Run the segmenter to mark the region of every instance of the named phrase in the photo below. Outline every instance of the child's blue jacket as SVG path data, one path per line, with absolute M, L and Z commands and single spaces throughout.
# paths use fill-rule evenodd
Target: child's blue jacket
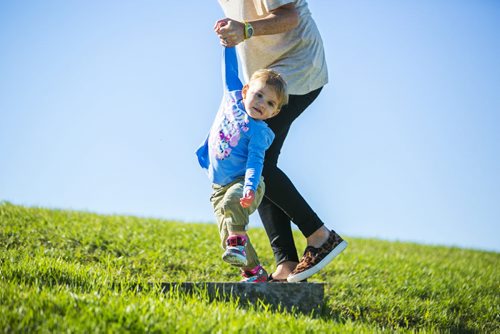
M 209 179 L 213 183 L 224 186 L 240 177 L 245 176 L 244 190 L 250 189 L 256 191 L 261 177 L 265 153 L 274 139 L 274 134 L 264 121 L 253 119 L 246 113 L 242 98 L 242 90 L 243 86 L 238 76 L 238 66 L 235 48 L 224 48 L 223 67 L 223 75 L 224 93 L 222 101 L 207 138 L 196 152 L 200 166 L 207 170 Z

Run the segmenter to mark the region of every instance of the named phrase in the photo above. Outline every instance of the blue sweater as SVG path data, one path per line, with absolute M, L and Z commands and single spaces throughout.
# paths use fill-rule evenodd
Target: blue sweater
M 264 121 L 251 118 L 246 112 L 242 99 L 241 91 L 243 86 L 238 76 L 238 66 L 235 48 L 224 48 L 223 80 L 224 86 L 224 94 L 222 102 L 207 138 L 196 152 L 201 167 L 207 170 L 208 176 L 212 183 L 224 186 L 245 175 L 244 190 L 250 189 L 256 191 L 261 177 L 265 152 L 271 144 L 274 138 L 274 134 Z

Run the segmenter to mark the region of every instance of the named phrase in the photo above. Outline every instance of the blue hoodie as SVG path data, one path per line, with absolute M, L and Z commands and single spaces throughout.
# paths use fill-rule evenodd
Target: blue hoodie
M 213 183 L 224 186 L 245 175 L 244 190 L 250 189 L 256 191 L 261 177 L 265 153 L 274 139 L 274 134 L 264 121 L 254 119 L 246 113 L 242 98 L 242 90 L 243 86 L 238 76 L 238 66 L 235 48 L 224 48 L 223 80 L 224 86 L 224 96 L 207 138 L 196 152 L 201 167 L 207 170 L 209 179 Z

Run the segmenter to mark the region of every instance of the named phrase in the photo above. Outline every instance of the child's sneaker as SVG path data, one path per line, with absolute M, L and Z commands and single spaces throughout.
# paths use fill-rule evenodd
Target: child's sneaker
M 242 276 L 244 277 L 241 281 L 241 282 L 246 283 L 260 283 L 267 282 L 268 278 L 268 275 L 265 269 L 260 265 L 259 265 L 254 268 L 250 270 L 242 270 Z
M 241 235 L 235 235 L 227 238 L 226 243 L 226 249 L 222 256 L 223 261 L 235 266 L 241 267 L 247 265 L 247 260 L 246 255 L 245 248 L 247 241 L 246 237 Z

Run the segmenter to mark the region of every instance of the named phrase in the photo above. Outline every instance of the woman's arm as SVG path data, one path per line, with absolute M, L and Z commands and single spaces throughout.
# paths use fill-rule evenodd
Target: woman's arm
M 271 11 L 268 16 L 258 20 L 247 22 L 252 25 L 254 32 L 253 36 L 269 35 L 276 34 L 292 30 L 299 24 L 299 17 L 294 4 L 286 4 Z M 240 43 L 245 40 L 244 23 L 229 18 L 225 18 L 215 22 L 214 30 L 221 40 L 221 44 L 225 46 L 231 47 Z

